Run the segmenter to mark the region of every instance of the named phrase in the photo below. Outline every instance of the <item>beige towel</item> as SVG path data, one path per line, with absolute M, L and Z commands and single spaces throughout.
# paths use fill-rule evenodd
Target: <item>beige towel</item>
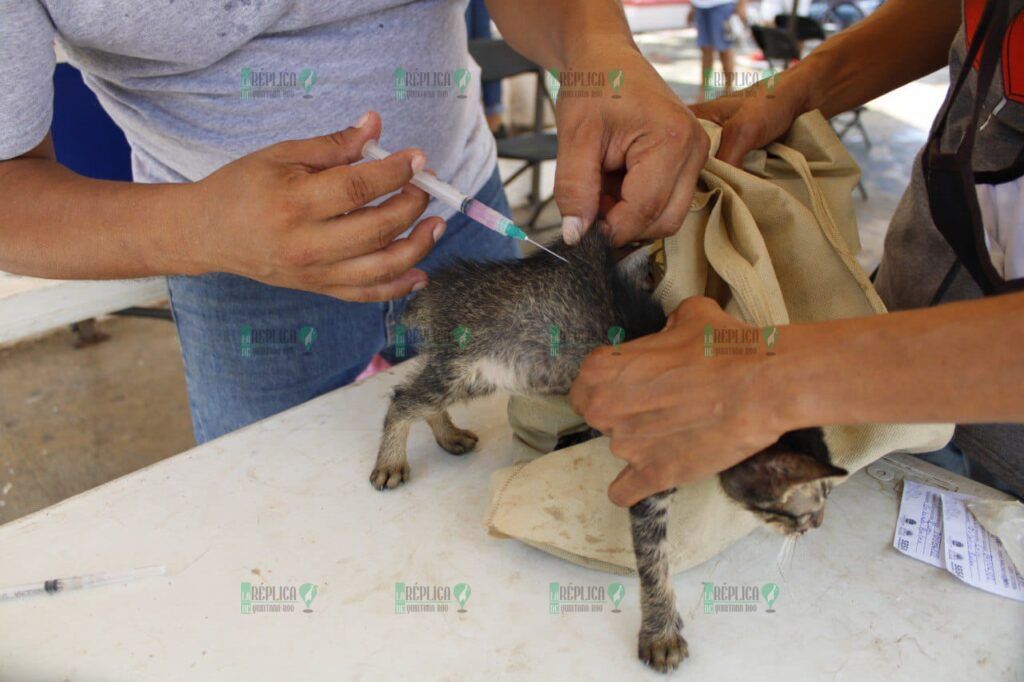
M 687 297 L 705 294 L 716 299 L 727 311 L 752 324 L 762 326 L 882 314 L 885 307 L 853 256 L 860 248 L 851 192 L 859 177 L 859 168 L 822 116 L 813 111 L 800 117 L 783 140 L 746 155 L 742 171 L 714 158 L 720 141 L 720 127 L 702 120 L 713 144 L 689 213 L 678 234 L 664 241 L 666 272 L 655 294 L 668 313 Z M 605 490 L 624 464 L 612 456 L 603 437 L 500 470 L 492 476 L 487 528 L 494 536 L 514 538 L 581 565 L 621 573 L 635 570 L 627 511 L 610 503 Z M 675 496 L 669 528 L 672 571 L 682 571 L 713 556 L 755 528 L 761 522 L 727 498 L 714 478 L 680 488 Z M 824 429 L 835 463 L 853 472 L 892 451 L 924 452 L 942 448 L 952 436 L 952 425 L 902 425 L 829 426 Z M 509 420 L 518 437 L 542 452 L 550 452 L 559 437 L 580 429 L 583 423 L 562 398 L 513 398 L 509 402 Z

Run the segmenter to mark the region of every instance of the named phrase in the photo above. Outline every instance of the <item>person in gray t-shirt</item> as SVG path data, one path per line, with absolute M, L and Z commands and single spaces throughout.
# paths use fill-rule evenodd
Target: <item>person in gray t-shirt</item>
M 461 0 L 247 0 L 111 3 L 98 0 L 15 0 L 3 4 L 0 19 L 0 270 L 54 278 L 111 278 L 166 275 L 183 350 L 197 439 L 206 440 L 351 381 L 374 355 L 395 342 L 395 321 L 407 295 L 426 285 L 429 273 L 453 258 L 514 258 L 513 244 L 451 212 L 408 183 L 414 171 L 429 166 L 439 177 L 503 210 L 507 208 L 496 171 L 495 147 L 479 105 L 479 70 L 469 57 Z M 506 40 L 527 57 L 578 82 L 598 83 L 599 97 L 561 97 L 556 112 L 560 141 L 555 193 L 567 241 L 576 240 L 597 216 L 603 174 L 618 174 L 622 189 L 605 217 L 617 243 L 673 233 L 681 224 L 709 144 L 698 123 L 635 48 L 620 5 L 614 0 L 491 0 L 488 8 Z M 130 142 L 135 183 L 100 182 L 77 176 L 55 162 L 49 134 L 56 41 Z M 386 160 L 358 164 L 362 144 L 373 137 L 396 153 Z

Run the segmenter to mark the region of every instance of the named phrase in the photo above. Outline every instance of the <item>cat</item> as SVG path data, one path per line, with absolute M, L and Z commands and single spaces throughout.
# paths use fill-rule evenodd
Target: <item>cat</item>
M 651 294 L 650 269 L 646 259 L 630 257 L 619 263 L 609 237 L 594 225 L 574 247 L 557 242 L 548 247 L 569 261 L 568 265 L 543 251 L 518 261 L 490 262 L 459 262 L 436 275 L 409 305 L 402 322 L 419 333 L 420 369 L 394 391 L 385 419 L 379 453 L 369 482 L 380 491 L 395 488 L 410 478 L 406 447 L 410 425 L 422 418 L 428 423 L 439 446 L 456 456 L 472 451 L 479 439 L 473 432 L 454 425 L 446 409 L 451 405 L 499 390 L 526 395 L 566 395 L 586 355 L 599 345 L 654 334 L 665 327 L 666 316 Z M 820 525 L 832 478 L 847 473 L 833 465 L 821 429 L 814 428 L 786 433 L 777 442 L 718 476 L 724 493 L 782 533 L 801 534 Z M 666 547 L 667 519 L 674 488 L 644 499 L 628 509 L 641 591 L 642 622 L 638 640 L 638 658 L 662 673 L 675 669 L 688 654 L 671 582 Z

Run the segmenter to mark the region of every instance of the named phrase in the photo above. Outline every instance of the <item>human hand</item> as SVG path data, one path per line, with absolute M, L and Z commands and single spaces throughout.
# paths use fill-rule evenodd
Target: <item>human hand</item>
M 722 126 L 722 136 L 716 158 L 738 167 L 748 151 L 765 146 L 787 132 L 795 119 L 810 110 L 808 95 L 810 68 L 798 73 L 799 66 L 773 76 L 747 88 L 707 102 L 694 105 L 691 110 L 696 117 L 714 122 Z
M 775 442 L 782 433 L 800 425 L 783 423 L 790 419 L 785 402 L 777 400 L 777 387 L 767 383 L 761 372 L 775 358 L 761 354 L 704 357 L 704 330 L 708 325 L 716 329 L 754 329 L 759 344 L 761 331 L 726 314 L 712 299 L 697 297 L 684 300 L 669 317 L 665 330 L 612 348 L 603 346 L 587 356 L 568 396 L 573 409 L 592 426 L 610 438 L 611 453 L 628 463 L 609 487 L 609 498 L 618 505 L 630 506 L 652 494 L 721 472 Z
M 616 245 L 672 235 L 680 228 L 689 209 L 699 172 L 707 158 L 709 141 L 700 124 L 633 45 L 616 49 L 602 48 L 584 53 L 571 60 L 564 73 L 621 70 L 624 75 L 619 98 L 613 98 L 608 87 L 599 98 L 559 97 L 556 109 L 559 143 L 554 196 L 563 217 L 563 240 L 574 244 L 597 217 L 600 207 Z
M 371 111 L 356 126 L 326 136 L 278 143 L 233 161 L 193 186 L 194 213 L 198 219 L 190 226 L 188 264 L 180 270 L 188 275 L 219 270 L 245 276 L 268 284 L 316 292 L 351 301 L 381 301 L 399 297 L 426 286 L 427 274 L 412 267 L 427 255 L 445 230 L 445 222 L 435 215 L 422 220 L 406 238 L 396 239 L 427 207 L 429 196 L 409 183 L 414 172 L 422 169 L 427 161 L 421 151 L 407 148 L 382 160 L 352 165 L 361 160 L 362 144 L 381 135 L 381 120 Z M 366 203 L 400 189 L 377 207 L 366 207 Z

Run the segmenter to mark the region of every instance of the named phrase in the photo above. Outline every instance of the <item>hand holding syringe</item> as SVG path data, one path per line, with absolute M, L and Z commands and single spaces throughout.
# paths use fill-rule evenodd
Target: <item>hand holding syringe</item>
M 411 183 L 436 198 L 455 208 L 480 224 L 500 234 L 514 239 L 527 241 L 555 257 L 567 262 L 565 258 L 554 253 L 544 246 L 531 239 L 509 219 L 493 209 L 467 195 L 425 171 L 419 171 L 412 176 Z M 368 140 L 361 150 L 364 158 L 380 160 L 390 155 L 374 140 Z

